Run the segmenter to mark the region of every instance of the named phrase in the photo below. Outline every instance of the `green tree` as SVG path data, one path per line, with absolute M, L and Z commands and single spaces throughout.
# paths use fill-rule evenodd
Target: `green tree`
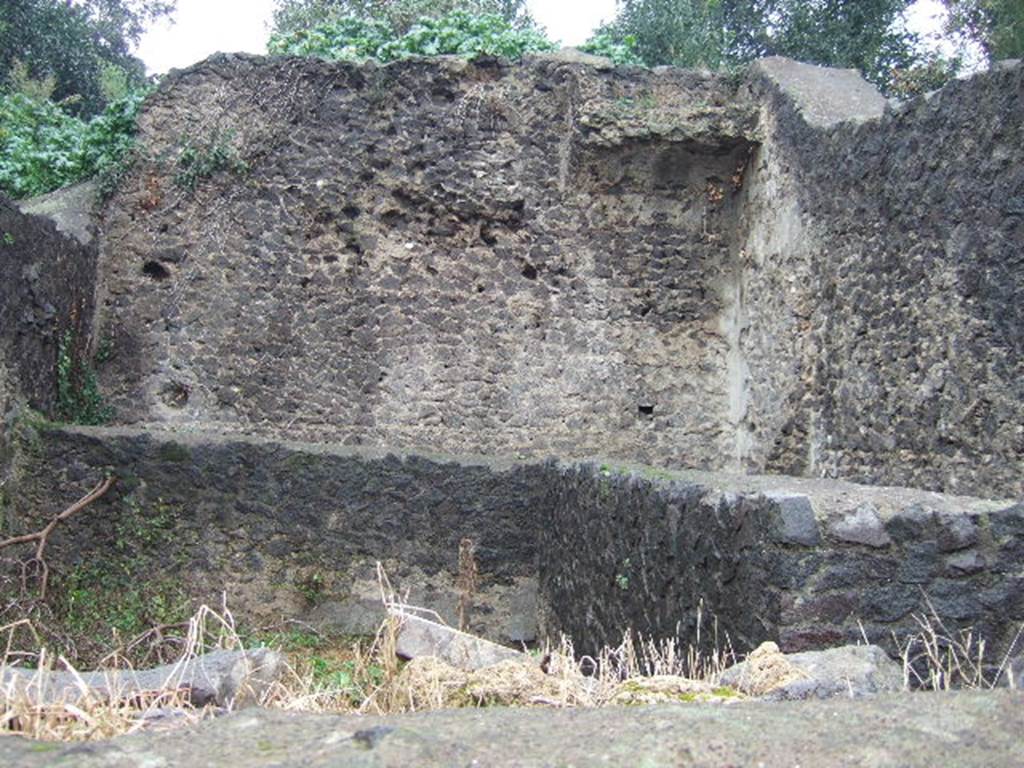
M 40 81 L 52 76 L 55 83 L 53 98 L 58 101 L 73 100 L 65 105 L 74 113 L 86 116 L 98 114 L 108 102 L 103 90 L 123 80 L 126 86 L 140 86 L 145 80 L 144 64 L 130 53 L 148 22 L 172 12 L 175 0 L 4 0 L 0 6 L 0 79 L 11 85 L 10 76 L 18 61 L 26 66 L 31 77 Z M 126 88 L 118 87 L 106 95 L 122 94 Z
M 925 62 L 918 37 L 907 28 L 904 13 L 911 3 L 906 0 L 791 0 L 781 4 L 778 27 L 769 37 L 769 52 L 816 64 L 858 69 L 867 79 L 885 89 L 892 80 L 894 73 L 916 67 Z
M 706 67 L 717 68 L 726 63 L 731 49 L 732 34 L 727 25 L 726 8 L 722 0 L 620 0 L 616 19 L 607 29 L 618 39 L 635 41 L 635 50 L 642 60 L 650 66 L 665 64 L 687 67 Z
M 1024 58 L 1024 0 L 944 0 L 949 12 L 947 31 L 963 43 L 977 45 L 990 61 L 1014 58 Z
M 459 10 L 475 16 L 496 15 L 518 27 L 533 26 L 526 8 L 526 0 L 276 0 L 273 18 L 273 33 L 279 36 L 287 35 L 344 17 L 378 21 L 386 24 L 394 35 L 404 35 L 420 18 L 439 18 Z
M 620 0 L 616 19 L 604 30 L 621 40 L 629 38 L 636 40 L 636 50 L 647 64 L 717 67 L 748 62 L 761 56 L 782 55 L 810 63 L 859 69 L 868 78 L 885 89 L 897 73 L 927 62 L 916 35 L 908 30 L 903 15 L 912 0 L 709 0 Z

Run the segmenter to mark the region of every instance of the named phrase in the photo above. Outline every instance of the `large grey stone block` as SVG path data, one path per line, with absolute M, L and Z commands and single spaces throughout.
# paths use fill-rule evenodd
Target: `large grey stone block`
M 399 656 L 410 659 L 430 656 L 438 658 L 453 666 L 470 671 L 493 665 L 506 660 L 521 660 L 525 658 L 525 654 L 410 613 L 397 609 L 392 609 L 389 614 L 400 622 L 396 649 Z

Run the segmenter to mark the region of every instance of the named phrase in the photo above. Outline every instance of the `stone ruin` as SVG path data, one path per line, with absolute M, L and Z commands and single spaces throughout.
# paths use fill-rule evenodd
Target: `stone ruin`
M 915 616 L 931 612 L 952 627 L 974 626 L 995 654 L 1009 651 L 1024 615 L 1024 120 L 1024 67 L 1006 65 L 909 102 L 888 102 L 855 74 L 767 58 L 740 75 L 616 68 L 599 59 L 556 53 L 511 65 L 501 61 L 415 60 L 383 66 L 221 55 L 169 76 L 143 110 L 135 162 L 92 221 L 61 195 L 0 211 L 0 403 L 6 419 L 0 450 L 4 532 L 33 531 L 110 471 L 119 479 L 113 491 L 53 534 L 51 569 L 102 560 L 125 516 L 167 513 L 164 536 L 147 572 L 170 577 L 196 601 L 227 595 L 240 618 L 258 623 L 296 618 L 346 633 L 372 632 L 379 618 L 375 562 L 417 603 L 456 615 L 460 540 L 474 541 L 480 577 L 469 615 L 469 628 L 505 643 L 531 643 L 567 631 L 583 651 L 618 641 L 626 629 L 693 642 L 702 614 L 742 653 L 769 639 L 789 652 L 867 639 L 894 650 L 894 638 L 918 631 Z M 58 357 L 93 361 L 114 425 L 76 428 L 38 420 L 59 413 Z

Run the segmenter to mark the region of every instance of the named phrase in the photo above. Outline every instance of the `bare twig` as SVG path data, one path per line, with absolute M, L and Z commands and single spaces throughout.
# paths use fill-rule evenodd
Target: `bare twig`
M 471 538 L 465 537 L 460 541 L 458 557 L 458 576 L 456 582 L 456 586 L 459 592 L 458 609 L 459 630 L 465 631 L 468 624 L 468 617 L 474 595 L 478 586 L 478 567 L 476 559 L 476 544 Z
M 45 599 L 48 581 L 48 568 L 43 557 L 48 538 L 58 524 L 80 511 L 105 494 L 115 482 L 115 477 L 111 474 L 85 496 L 70 506 L 54 518 L 42 529 L 36 532 L 19 536 L 11 537 L 0 542 L 0 549 L 16 545 L 36 541 L 37 545 L 35 555 L 32 561 L 38 563 L 41 570 L 40 593 L 40 599 Z

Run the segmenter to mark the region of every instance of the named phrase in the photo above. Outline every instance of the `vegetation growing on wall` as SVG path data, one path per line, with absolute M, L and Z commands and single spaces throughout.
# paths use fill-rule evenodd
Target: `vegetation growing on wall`
M 190 191 L 194 190 L 202 179 L 206 179 L 221 171 L 232 171 L 238 173 L 246 171 L 248 166 L 231 143 L 232 134 L 217 132 L 201 139 L 187 139 L 183 141 L 177 160 L 177 169 L 174 180 L 178 186 Z
M 495 15 L 516 27 L 531 27 L 533 22 L 526 8 L 526 0 L 276 0 L 273 21 L 274 35 L 284 36 L 328 22 L 348 17 L 364 20 L 373 20 L 386 27 L 391 37 L 400 37 L 425 18 L 438 18 L 456 11 L 462 11 L 474 16 Z
M 60 419 L 69 423 L 84 425 L 101 425 L 107 423 L 112 416 L 111 409 L 105 403 L 99 391 L 97 377 L 91 365 L 81 359 L 81 355 L 77 354 L 74 334 L 68 330 L 61 338 L 58 347 L 57 374 L 57 414 Z
M 386 62 L 417 56 L 454 55 L 469 57 L 489 55 L 515 59 L 527 53 L 554 49 L 555 45 L 538 29 L 531 27 L 516 27 L 499 15 L 472 15 L 463 11 L 455 11 L 439 18 L 423 17 L 405 33 L 396 36 L 385 22 L 373 19 L 343 17 L 330 20 L 310 28 L 272 36 L 268 44 L 270 54 L 314 56 L 338 60 L 355 60 L 374 59 Z

